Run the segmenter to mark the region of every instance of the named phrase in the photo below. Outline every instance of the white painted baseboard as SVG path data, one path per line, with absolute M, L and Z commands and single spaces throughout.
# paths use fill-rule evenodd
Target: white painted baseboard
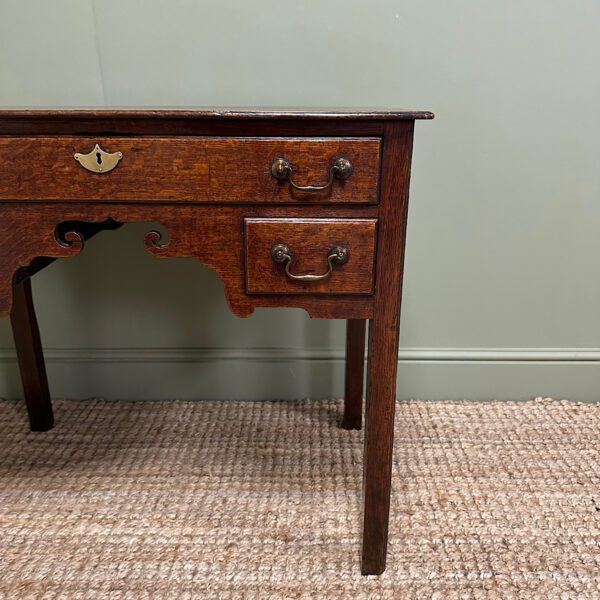
M 243 398 L 252 399 L 341 396 L 343 392 L 344 348 L 263 348 L 46 348 L 45 353 L 52 394 L 56 397 L 104 397 L 144 399 L 173 398 Z M 543 395 L 586 401 L 597 400 L 600 394 L 600 348 L 403 348 L 399 354 L 398 395 L 402 398 L 417 397 L 423 398 L 522 399 Z M 13 397 L 21 395 L 14 349 L 0 349 L 0 396 Z
M 279 348 L 275 347 L 243 348 L 210 347 L 206 348 L 133 348 L 45 348 L 44 352 L 46 363 L 196 363 L 230 361 L 266 362 L 273 363 L 296 361 L 344 361 L 346 351 L 342 348 Z M 522 362 L 535 363 L 558 362 L 600 362 L 600 348 L 404 348 L 399 351 L 399 363 L 425 362 L 503 362 L 507 363 Z M 13 362 L 17 360 L 13 349 L 0 349 L 0 363 Z

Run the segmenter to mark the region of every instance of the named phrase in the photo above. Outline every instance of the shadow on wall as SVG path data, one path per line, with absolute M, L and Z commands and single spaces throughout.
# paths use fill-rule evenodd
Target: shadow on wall
M 159 224 L 127 224 L 117 231 L 102 232 L 88 242 L 79 257 L 57 261 L 33 279 L 34 294 L 43 343 L 46 350 L 51 392 L 54 397 L 93 397 L 146 399 L 173 398 L 213 399 L 218 398 L 260 399 L 305 397 L 317 393 L 318 398 L 342 394 L 343 362 L 325 354 L 335 347 L 337 357 L 344 344 L 344 322 L 310 319 L 302 309 L 259 309 L 250 318 L 240 319 L 229 311 L 219 276 L 192 258 L 156 259 L 145 252 L 143 241 L 145 232 L 153 228 L 165 231 Z M 21 395 L 14 360 L 1 363 L 0 395 Z M 4 323 L 0 346 L 12 348 L 9 325 Z M 313 361 L 312 353 L 316 350 L 319 358 Z

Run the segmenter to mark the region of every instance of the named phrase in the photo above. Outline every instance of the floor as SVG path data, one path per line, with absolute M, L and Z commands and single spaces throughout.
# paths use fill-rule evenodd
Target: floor
M 321 598 L 333 599 L 600 598 L 600 405 L 538 399 L 526 403 L 500 402 L 489 403 L 412 401 L 398 403 L 390 550 L 387 571 L 380 577 L 362 577 L 359 571 L 362 432 L 340 430 L 341 401 L 248 402 L 165 402 L 56 401 L 57 426 L 49 433 L 29 433 L 22 402 L 0 401 L 0 598 L 200 598 L 204 599 Z

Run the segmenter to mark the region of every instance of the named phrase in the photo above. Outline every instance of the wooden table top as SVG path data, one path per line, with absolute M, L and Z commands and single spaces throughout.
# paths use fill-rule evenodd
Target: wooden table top
M 427 111 L 418 111 L 387 108 L 249 108 L 227 107 L 220 108 L 194 107 L 159 107 L 137 108 L 113 107 L 95 108 L 10 108 L 0 109 L 0 119 L 11 118 L 64 118 L 68 117 L 88 119 L 93 118 L 145 118 L 228 119 L 299 119 L 356 120 L 401 120 L 434 119 L 434 113 Z

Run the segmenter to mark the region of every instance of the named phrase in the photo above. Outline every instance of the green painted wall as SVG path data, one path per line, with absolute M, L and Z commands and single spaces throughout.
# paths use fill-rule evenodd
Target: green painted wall
M 0 106 L 128 106 L 173 105 L 390 106 L 434 110 L 436 121 L 417 124 L 402 321 L 399 394 L 403 397 L 525 398 L 540 394 L 589 400 L 600 397 L 600 3 L 595 0 L 419 1 L 198 1 L 160 2 L 156 0 L 0 0 Z M 293 310 L 260 311 L 244 321 L 229 314 L 217 275 L 190 260 L 157 261 L 142 250 L 143 225 L 131 225 L 93 240 L 80 257 L 55 264 L 35 278 L 34 285 L 54 396 L 253 398 L 341 395 L 342 387 L 343 323 L 311 320 L 302 312 Z M 0 320 L 0 395 L 20 396 L 8 319 Z

